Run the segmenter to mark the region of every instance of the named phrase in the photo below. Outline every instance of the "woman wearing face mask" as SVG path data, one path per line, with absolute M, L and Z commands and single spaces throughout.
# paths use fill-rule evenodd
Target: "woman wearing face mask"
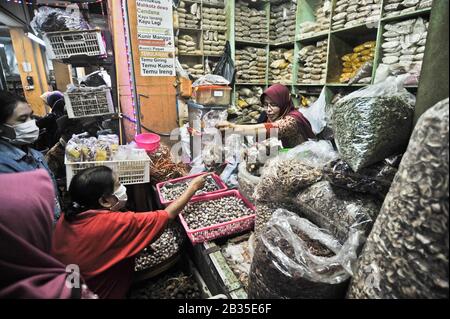
M 292 148 L 310 139 L 316 138 L 309 122 L 300 112 L 295 109 L 289 90 L 286 86 L 279 84 L 275 84 L 268 88 L 261 96 L 261 102 L 265 110 L 258 122 L 262 124 L 248 125 L 238 125 L 227 122 L 220 123 L 217 128 L 224 129 L 231 129 L 242 134 L 250 134 L 260 130 L 267 130 L 267 133 L 270 133 L 270 129 L 278 129 L 278 137 L 282 142 L 284 148 Z
M 50 113 L 49 113 L 43 117 L 36 117 L 36 124 L 41 130 L 44 129 L 46 130 L 45 140 L 42 141 L 47 148 L 52 148 L 59 140 L 61 136 L 61 132 L 59 132 L 58 127 L 57 120 L 66 114 L 64 110 L 65 104 L 64 95 L 58 91 L 54 91 L 52 92 L 47 92 L 41 96 L 44 101 L 50 108 Z
M 69 189 L 70 196 L 73 201 L 73 207 L 67 210 L 58 222 L 53 236 L 52 255 L 63 263 L 79 265 L 82 276 L 91 290 L 102 298 L 124 298 L 131 284 L 134 268 L 134 259 L 136 255 L 158 238 L 171 220 L 175 219 L 198 189 L 204 186 L 206 174 L 193 180 L 183 195 L 164 210 L 145 213 L 119 212 L 125 205 L 127 200 L 126 189 L 118 180 L 116 176 L 109 167 L 100 166 L 81 171 L 72 179 Z
M 24 99 L 8 92 L 0 92 L 0 173 L 13 173 L 30 171 L 38 169 L 44 169 L 48 171 L 49 175 L 53 178 L 46 161 L 41 153 L 29 146 L 34 143 L 39 136 L 39 130 L 33 117 L 33 111 Z M 55 220 L 59 218 L 60 214 L 60 207 L 57 195 L 56 183 L 54 183 L 55 187 Z

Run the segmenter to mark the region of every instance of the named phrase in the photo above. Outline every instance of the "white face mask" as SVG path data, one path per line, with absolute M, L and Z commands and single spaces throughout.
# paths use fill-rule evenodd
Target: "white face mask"
M 110 208 L 111 211 L 118 211 L 123 208 L 124 208 L 126 204 L 128 199 L 127 194 L 127 190 L 125 186 L 121 185 L 120 186 L 114 193 L 114 195 L 117 199 L 117 203 Z
M 10 139 L 10 143 L 17 145 L 28 145 L 33 143 L 38 139 L 39 135 L 39 129 L 36 124 L 36 120 L 31 120 L 24 123 L 19 124 L 17 125 L 11 126 L 14 130 L 16 135 L 14 139 Z

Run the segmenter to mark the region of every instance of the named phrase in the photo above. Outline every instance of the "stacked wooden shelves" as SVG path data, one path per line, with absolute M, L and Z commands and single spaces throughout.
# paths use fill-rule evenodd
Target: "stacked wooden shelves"
M 237 77 L 234 92 L 244 87 L 259 86 L 265 88 L 275 83 L 282 83 L 289 86 L 293 94 L 301 92 L 314 92 L 325 87 L 332 92 L 355 90 L 374 82 L 377 68 L 383 61 L 386 26 L 412 19 L 423 18 L 426 23 L 430 18 L 432 0 L 422 0 L 415 7 L 405 8 L 399 5 L 400 12 L 386 11 L 385 7 L 396 2 L 391 0 L 371 0 L 358 3 L 357 9 L 354 21 L 341 20 L 340 16 L 348 15 L 347 10 L 354 10 L 351 1 L 340 0 L 224 0 L 223 9 L 226 15 L 226 37 L 230 44 L 238 72 L 257 73 L 246 68 L 247 64 L 242 68 L 238 59 L 243 49 L 253 48 L 261 54 L 262 49 L 266 54 L 265 61 L 266 65 L 264 77 Z M 340 83 L 344 67 L 342 57 L 353 52 L 355 48 L 362 44 L 368 45 L 373 42 L 375 46 L 366 52 L 365 58 L 369 56 L 373 59 L 372 75 L 365 79 L 365 83 Z M 293 50 L 294 54 L 292 62 L 286 66 L 291 73 L 282 80 L 273 74 L 273 70 L 278 73 L 271 65 L 274 61 L 272 57 L 280 57 L 281 52 Z M 312 46 L 320 47 L 321 50 L 313 51 L 318 57 L 305 62 L 298 56 Z M 202 51 L 196 61 L 201 64 L 205 64 L 205 56 Z M 407 87 L 413 91 L 417 90 L 418 84 L 411 84 Z M 291 23 L 295 23 L 295 36 L 292 33 Z M 207 6 L 206 0 L 197 2 L 202 6 Z M 305 76 L 305 69 L 314 73 Z M 258 71 L 262 72 L 262 66 L 260 62 Z M 360 12 L 366 12 L 365 18 Z M 201 33 L 206 30 L 196 30 Z M 293 18 L 295 9 L 295 22 Z M 278 62 L 284 67 L 284 63 Z M 185 58 L 180 56 L 181 61 Z
M 182 66 L 196 78 L 211 72 L 214 68 L 221 56 L 228 36 L 227 33 L 228 29 L 227 14 L 225 7 L 225 0 L 180 0 L 177 9 L 173 11 L 176 17 L 175 32 L 178 58 Z M 186 48 L 190 51 L 180 50 L 186 43 L 192 46 Z M 193 21 L 198 21 L 194 26 Z M 187 18 L 190 22 L 186 24 Z

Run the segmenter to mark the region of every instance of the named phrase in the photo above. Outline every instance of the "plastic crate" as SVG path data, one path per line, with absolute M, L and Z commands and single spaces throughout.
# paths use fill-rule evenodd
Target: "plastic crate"
M 253 205 L 236 190 L 231 190 L 215 194 L 205 195 L 195 199 L 191 200 L 191 202 L 195 202 L 208 201 L 231 196 L 236 197 L 244 201 L 245 205 L 255 212 L 254 214 L 236 219 L 231 221 L 193 230 L 188 227 L 187 223 L 182 214 L 179 215 L 181 223 L 186 231 L 188 237 L 194 245 L 219 238 L 228 236 L 242 232 L 253 228 L 254 226 L 256 215 L 256 207 Z
M 225 106 L 230 104 L 231 98 L 231 88 L 226 86 L 209 85 L 207 86 L 200 86 L 195 89 L 195 93 L 196 103 L 203 105 L 216 105 Z
M 65 92 L 64 95 L 67 112 L 69 118 L 77 118 L 90 117 L 102 115 L 110 114 L 114 113 L 114 107 L 110 89 L 108 88 L 101 88 L 103 89 L 82 92 L 78 91 L 74 92 Z
M 172 201 L 166 201 L 163 197 L 161 190 L 161 189 L 165 184 L 172 183 L 177 183 L 193 179 L 198 176 L 202 175 L 205 173 L 200 173 L 198 174 L 192 175 L 178 178 L 174 179 L 164 182 L 158 183 L 156 186 L 157 191 L 160 202 L 163 206 L 167 207 Z M 211 174 L 211 176 L 215 181 L 217 185 L 219 188 L 219 190 L 195 196 L 192 197 L 192 200 L 199 198 L 201 198 L 206 195 L 220 193 L 225 191 L 228 189 L 227 185 L 223 182 L 219 176 L 215 174 Z
M 135 160 L 113 161 L 78 162 L 71 162 L 65 159 L 66 171 L 67 188 L 69 188 L 72 178 L 79 172 L 84 169 L 99 166 L 106 166 L 111 168 L 118 175 L 120 182 L 124 185 L 141 184 L 150 182 L 150 158 L 143 160 Z
M 101 30 L 85 30 L 83 31 L 71 31 L 51 32 L 44 34 L 44 41 L 49 51 L 49 55 L 50 59 L 66 59 L 75 56 L 99 56 L 106 55 L 106 48 L 102 36 Z

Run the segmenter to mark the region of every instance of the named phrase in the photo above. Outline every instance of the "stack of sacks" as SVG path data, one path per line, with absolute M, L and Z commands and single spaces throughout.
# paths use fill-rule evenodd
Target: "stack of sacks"
M 235 20 L 235 36 L 236 40 L 248 41 L 257 42 L 267 43 L 268 39 L 267 20 L 266 13 L 264 9 L 259 10 L 255 8 L 249 8 L 249 3 L 242 1 L 236 1 Z
M 328 40 L 324 40 L 322 41 L 318 41 L 316 45 L 310 45 L 303 48 L 299 51 L 299 61 L 298 84 L 324 84 L 326 80 L 327 56 Z
M 180 29 L 181 28 L 185 28 L 200 29 L 201 12 L 200 5 L 196 3 L 192 4 L 188 7 L 184 1 L 180 1 L 179 5 L 177 9 L 178 19 Z
M 241 50 L 236 50 L 235 58 L 236 62 L 236 76 L 237 82 L 246 83 L 264 83 L 265 79 L 267 63 L 267 56 L 266 49 L 262 48 L 246 47 Z
M 353 53 L 346 54 L 342 58 L 343 69 L 340 78 L 340 83 L 345 83 L 354 77 L 364 64 L 368 62 L 373 61 L 375 52 L 376 42 L 374 41 L 370 41 L 357 46 L 353 49 Z M 366 81 L 370 81 L 366 77 L 358 83 L 366 83 Z
M 316 21 L 308 21 L 304 22 L 299 25 L 300 29 L 300 34 L 301 38 L 307 38 L 313 36 L 314 34 L 326 31 L 330 28 L 331 4 L 331 0 L 322 0 L 317 7 L 315 14 Z
M 181 54 L 202 54 L 198 44 L 192 36 L 188 35 L 180 35 L 177 41 L 178 49 L 178 53 Z
M 292 41 L 295 39 L 296 23 L 296 8 L 297 6 L 295 2 L 286 2 L 279 5 L 271 5 L 270 22 L 270 41 L 272 42 L 279 43 Z
M 226 23 L 226 16 L 225 9 L 221 8 L 213 8 L 203 7 L 202 15 L 203 17 L 203 47 L 205 55 L 221 55 L 223 51 L 226 41 L 226 32 L 227 28 Z
M 379 20 L 381 14 L 381 10 L 382 0 L 337 0 L 336 5 L 332 19 L 332 30 L 337 30 L 357 25 L 361 25 L 367 23 L 372 23 Z
M 260 97 L 263 92 L 263 88 L 261 87 L 254 86 L 250 88 L 245 87 L 241 87 L 236 91 L 237 99 L 235 108 L 230 108 L 228 112 L 230 116 L 234 117 L 233 123 L 242 124 L 255 124 L 263 111 L 264 111 L 261 104 Z
M 204 75 L 204 69 L 202 64 L 189 65 L 187 64 L 181 64 L 182 68 L 188 72 L 195 80 L 199 78 L 203 75 Z
M 294 55 L 294 49 L 276 49 L 278 50 L 273 50 L 269 52 L 270 60 L 269 79 L 272 83 L 291 84 L 292 82 L 292 70 Z
M 428 8 L 432 7 L 433 0 L 385 0 L 384 5 L 384 10 L 385 16 L 396 16 L 409 13 Z
M 222 54 L 226 43 L 226 35 L 223 33 L 217 31 L 207 30 L 203 32 L 203 49 L 204 55 L 210 55 L 217 56 Z
M 420 75 L 425 49 L 429 23 L 425 20 L 419 17 L 419 18 L 385 25 L 385 32 L 383 33 L 382 56 L 382 63 L 389 66 L 389 74 L 396 75 L 408 73 L 417 77 L 417 81 Z

